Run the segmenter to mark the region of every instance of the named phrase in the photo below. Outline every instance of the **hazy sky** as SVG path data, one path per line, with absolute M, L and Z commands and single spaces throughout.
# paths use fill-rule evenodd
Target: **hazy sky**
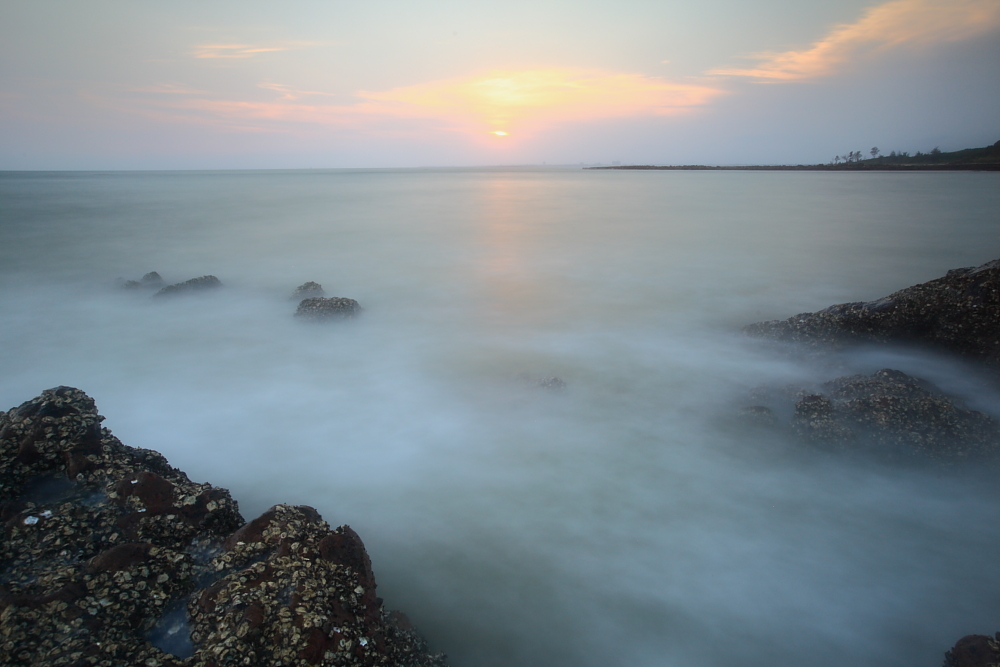
M 957 149 L 1000 141 L 1000 0 L 814 0 L 502 1 L 256 2 L 0 1 L 0 169 L 112 169 L 366 167 L 602 162 L 727 164 L 825 162 L 847 151 Z

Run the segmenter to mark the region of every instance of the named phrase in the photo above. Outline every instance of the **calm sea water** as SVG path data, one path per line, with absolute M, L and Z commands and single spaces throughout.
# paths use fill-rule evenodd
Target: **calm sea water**
M 1000 631 L 1000 493 L 966 474 L 897 470 L 801 452 L 771 435 L 744 431 L 727 419 L 759 383 L 821 382 L 842 374 L 894 367 L 931 380 L 998 417 L 1000 397 L 971 370 L 944 359 L 901 350 L 859 351 L 823 363 L 789 357 L 739 337 L 741 325 L 877 296 L 1000 256 L 1000 174 L 905 174 L 622 172 L 545 169 L 449 170 L 0 174 L 0 408 L 10 408 L 54 385 L 74 385 L 92 394 L 112 431 L 128 445 L 157 449 L 193 479 L 230 488 L 248 519 L 279 502 L 313 505 L 332 524 L 350 523 L 366 542 L 386 605 L 403 609 L 456 667 L 653 665 L 938 666 L 944 651 L 963 634 Z M 293 321 L 292 289 L 309 279 L 321 283 L 329 295 L 355 297 L 367 311 L 359 320 L 316 327 Z M 114 284 L 156 270 L 170 283 L 214 273 L 225 289 L 162 303 Z M 535 386 L 550 375 L 567 382 L 559 393 Z

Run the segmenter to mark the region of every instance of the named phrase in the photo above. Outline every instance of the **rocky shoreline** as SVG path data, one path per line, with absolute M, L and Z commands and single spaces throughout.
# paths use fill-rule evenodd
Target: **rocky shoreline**
M 829 449 L 861 451 L 890 462 L 918 461 L 948 464 L 1000 462 L 1000 424 L 990 416 L 966 408 L 959 399 L 949 396 L 929 382 L 894 369 L 883 369 L 869 376 L 858 375 L 835 378 L 816 388 L 759 386 L 747 398 L 754 403 L 739 410 L 743 421 L 783 428 L 807 443 Z M 746 335 L 818 354 L 853 345 L 910 345 L 947 353 L 985 369 L 997 381 L 1000 375 L 1000 259 L 975 267 L 951 270 L 946 276 L 900 290 L 875 301 L 838 304 L 813 313 L 803 313 L 787 319 L 759 322 L 742 328 Z
M 192 481 L 157 452 L 127 447 L 103 427 L 94 401 L 78 388 L 56 387 L 0 415 L 0 518 L 4 537 L 0 552 L 0 651 L 4 665 L 69 666 L 130 664 L 148 667 L 221 667 L 225 665 L 399 665 L 405 667 L 445 667 L 444 655 L 433 655 L 402 613 L 386 611 L 378 597 L 371 564 L 360 537 L 347 525 L 332 529 L 312 507 L 279 505 L 247 523 L 227 490 Z M 928 382 L 891 368 L 870 374 L 839 377 L 812 388 L 759 386 L 737 416 L 743 423 L 783 431 L 808 445 L 839 452 L 862 453 L 891 464 L 916 462 L 943 465 L 1000 463 L 1000 421 L 967 407 Z M 814 352 L 854 345 L 907 344 L 945 351 L 1000 376 L 1000 259 L 980 266 L 953 270 L 940 278 L 901 290 L 875 301 L 840 304 L 812 313 L 746 326 L 745 335 Z M 300 303 L 296 318 L 312 321 L 348 320 L 363 311 L 354 299 L 325 296 L 321 285 L 312 282 L 301 285 L 289 298 Z M 946 667 L 984 667 L 1000 662 L 1000 636 L 963 636 L 945 656 Z M 156 295 L 177 294 L 221 286 L 213 275 L 165 287 L 154 271 L 123 287 L 157 289 Z M 566 383 L 552 376 L 536 384 L 559 391 Z
M 227 490 L 192 481 L 157 452 L 127 447 L 103 427 L 93 400 L 79 389 L 59 386 L 0 415 L 0 515 L 4 537 L 0 551 L 0 651 L 4 665 L 67 666 L 221 667 L 225 665 L 400 665 L 408 667 L 445 667 L 444 655 L 432 655 L 403 614 L 384 610 L 362 540 L 348 525 L 331 529 L 312 507 L 279 505 L 246 523 Z
M 869 376 L 846 376 L 824 383 L 819 392 L 796 387 L 761 387 L 750 393 L 755 404 L 741 408 L 740 417 L 744 422 L 789 431 L 802 442 L 827 449 L 859 451 L 890 463 L 911 462 L 952 465 L 962 463 L 997 465 L 1000 460 L 1000 423 L 986 414 L 965 409 L 961 402 L 925 381 L 893 369 L 883 369 Z M 975 267 L 950 270 L 945 276 L 895 292 L 875 301 L 837 304 L 816 312 L 748 325 L 742 330 L 746 335 L 816 352 L 860 344 L 874 345 L 903 344 L 948 353 L 984 368 L 997 380 L 1000 375 L 1000 258 Z M 991 667 L 1000 663 L 1000 632 L 994 637 L 975 634 L 960 638 L 944 657 L 944 667 Z

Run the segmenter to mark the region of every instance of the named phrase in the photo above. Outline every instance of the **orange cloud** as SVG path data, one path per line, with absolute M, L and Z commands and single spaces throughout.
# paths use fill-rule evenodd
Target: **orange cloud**
M 562 68 L 519 71 L 496 71 L 484 75 L 429 82 L 380 92 L 363 91 L 356 94 L 359 102 L 344 104 L 323 103 L 322 98 L 337 94 L 295 88 L 279 83 L 260 83 L 257 87 L 277 94 L 275 99 L 225 99 L 209 94 L 164 84 L 131 90 L 146 95 L 132 98 L 126 104 L 135 112 L 186 122 L 197 122 L 246 131 L 287 131 L 307 125 L 341 126 L 382 134 L 404 132 L 406 127 L 419 127 L 484 136 L 489 133 L 496 137 L 525 133 L 528 129 L 559 122 L 676 114 L 704 105 L 723 91 L 700 83 L 677 83 L 637 74 Z
M 567 68 L 551 68 L 525 71 L 496 71 L 483 75 L 428 82 L 381 92 L 361 91 L 359 96 L 380 104 L 380 113 L 411 117 L 433 117 L 449 119 L 457 123 L 503 128 L 523 122 L 546 122 L 676 114 L 705 104 L 724 91 L 697 83 L 677 83 L 638 74 Z
M 826 36 L 806 50 L 759 55 L 760 65 L 746 69 L 718 69 L 710 71 L 711 75 L 741 76 L 774 81 L 796 80 L 832 74 L 840 65 L 878 51 L 906 44 L 922 44 L 962 40 L 1000 28 L 1000 3 L 996 0 L 894 0 L 868 9 L 855 23 L 837 26 Z

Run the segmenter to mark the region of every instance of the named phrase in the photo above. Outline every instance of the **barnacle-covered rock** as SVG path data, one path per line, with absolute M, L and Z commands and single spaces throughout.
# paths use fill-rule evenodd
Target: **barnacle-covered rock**
M 442 666 L 443 656 L 430 656 L 421 638 L 382 609 L 369 559 L 360 538 L 347 525 L 332 531 L 313 508 L 279 505 L 246 524 L 228 490 L 193 482 L 156 452 L 127 447 L 104 428 L 93 400 L 77 388 L 56 387 L 0 416 L 0 651 L 4 665 L 130 665 L 203 667 L 229 665 L 371 665 Z
M 995 368 L 1000 365 L 1000 258 L 979 266 L 952 270 L 943 277 L 903 289 L 876 301 L 839 304 L 814 313 L 803 313 L 787 319 L 761 322 L 745 326 L 743 331 L 750 336 L 817 346 L 835 346 L 851 342 L 898 342 L 923 344 L 950 351 L 972 360 L 985 362 Z
M 986 414 L 965 408 L 958 399 L 949 396 L 930 383 L 896 370 L 883 369 L 868 376 L 860 375 L 845 376 L 820 385 L 817 392 L 795 387 L 758 387 L 749 398 L 757 404 L 741 410 L 738 416 L 745 421 L 780 427 L 779 414 L 792 414 L 786 427 L 804 441 L 830 449 L 850 449 L 867 452 L 888 460 L 921 460 L 948 463 L 963 461 L 984 461 L 1000 459 L 1000 423 Z

